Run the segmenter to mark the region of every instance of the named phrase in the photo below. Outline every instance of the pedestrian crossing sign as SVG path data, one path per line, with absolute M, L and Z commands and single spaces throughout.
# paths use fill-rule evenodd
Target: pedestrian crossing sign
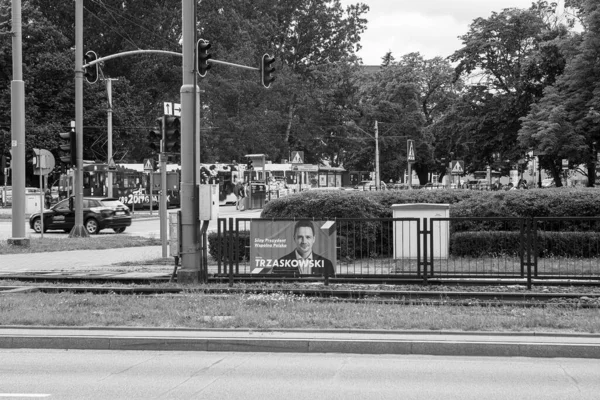
M 407 158 L 408 162 L 415 162 L 415 156 L 414 145 L 414 141 L 412 140 L 408 140 L 407 143 L 407 148 L 408 146 L 407 153 Z
M 145 159 L 144 164 L 144 171 L 152 171 L 154 170 L 153 161 L 152 159 Z
M 303 153 L 302 151 L 292 151 L 291 163 L 294 164 L 304 164 Z
M 459 175 L 464 174 L 464 161 L 462 160 L 453 160 L 451 163 L 451 174 L 455 175 Z

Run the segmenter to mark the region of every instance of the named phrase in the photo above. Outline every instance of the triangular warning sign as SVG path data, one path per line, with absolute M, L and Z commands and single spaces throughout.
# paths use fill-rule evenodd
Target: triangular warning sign
M 293 154 L 293 158 L 291 162 L 293 164 L 302 164 L 303 162 L 303 160 L 300 154 L 300 152 L 294 152 Z
M 454 166 L 453 167 L 451 172 L 454 173 L 462 174 L 464 172 L 460 162 L 456 162 Z
M 116 165 L 113 158 L 112 157 L 109 161 L 108 166 L 108 168 L 112 169 L 116 169 Z
M 152 165 L 152 163 L 150 159 L 147 159 L 144 166 L 144 170 L 152 170 L 154 169 Z

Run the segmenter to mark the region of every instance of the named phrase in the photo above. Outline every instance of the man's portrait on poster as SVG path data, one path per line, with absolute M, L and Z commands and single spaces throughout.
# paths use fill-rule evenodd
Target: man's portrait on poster
M 308 220 L 299 220 L 294 227 L 294 238 L 295 248 L 292 252 L 281 257 L 272 271 L 274 273 L 293 273 L 299 275 L 316 275 L 323 276 L 326 272 L 328 276 L 334 276 L 334 270 L 333 263 L 328 259 L 314 252 L 313 247 L 315 243 L 315 230 L 313 222 Z

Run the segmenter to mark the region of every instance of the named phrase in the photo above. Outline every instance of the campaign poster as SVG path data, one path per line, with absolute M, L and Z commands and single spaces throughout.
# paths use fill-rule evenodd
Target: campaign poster
M 251 224 L 250 233 L 250 250 L 251 272 L 255 274 L 274 274 L 290 276 L 326 276 L 334 276 L 336 263 L 336 232 L 335 221 L 315 221 L 311 220 L 281 221 L 254 220 Z

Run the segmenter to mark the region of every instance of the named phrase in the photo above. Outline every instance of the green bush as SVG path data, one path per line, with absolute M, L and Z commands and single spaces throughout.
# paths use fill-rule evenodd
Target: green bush
M 518 232 L 496 231 L 485 232 L 478 231 L 474 232 L 459 232 L 450 236 L 450 254 L 461 257 L 504 256 L 512 256 L 516 257 L 520 255 L 522 238 Z M 537 232 L 537 239 L 538 257 L 544 258 L 553 257 L 572 257 L 591 258 L 600 256 L 600 233 L 578 232 L 550 232 Z
M 230 236 L 222 234 L 220 237 L 217 232 L 210 232 L 207 238 L 208 242 L 209 254 L 213 260 L 224 262 L 228 260 L 226 256 L 229 251 L 230 240 Z M 247 261 L 250 257 L 250 252 L 249 248 L 250 244 L 250 231 L 239 231 L 239 239 L 236 245 L 237 247 L 238 261 Z M 234 242 L 236 239 L 234 236 Z
M 600 233 L 594 232 L 543 232 L 538 233 L 537 248 L 539 257 L 573 257 L 590 258 L 600 256 Z
M 489 257 L 506 256 L 518 256 L 520 252 L 521 237 L 518 232 L 494 231 L 485 232 L 479 231 L 473 232 L 459 232 L 455 233 L 450 236 L 450 254 L 454 256 L 463 257 L 480 257 L 485 256 Z
M 338 224 L 338 240 L 339 256 L 351 259 L 378 256 L 388 256 L 391 251 L 392 230 L 382 228 L 380 223 L 372 219 L 393 217 L 392 205 L 418 203 L 449 204 L 450 217 L 464 217 L 465 221 L 452 221 L 450 228 L 451 234 L 450 238 L 451 254 L 458 256 L 515 255 L 519 248 L 521 223 L 514 221 L 486 221 L 468 220 L 476 217 L 499 218 L 556 217 L 600 217 L 599 190 L 594 188 L 556 188 L 503 191 L 447 190 L 357 191 L 308 191 L 272 201 L 265 205 L 261 217 L 266 218 L 307 218 L 320 220 L 350 218 L 370 220 L 360 223 L 348 224 L 345 230 L 339 229 L 342 224 Z M 584 220 L 574 220 L 552 225 L 546 223 L 543 230 L 539 231 L 542 255 L 596 256 L 592 246 L 585 247 L 580 243 L 589 243 L 590 237 L 595 237 L 598 224 L 591 224 Z M 562 234 L 556 235 L 547 231 L 573 232 L 571 236 Z

